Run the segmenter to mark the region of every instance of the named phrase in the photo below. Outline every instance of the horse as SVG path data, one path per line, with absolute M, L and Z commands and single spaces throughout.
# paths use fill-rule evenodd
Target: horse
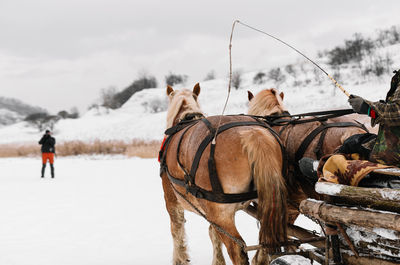
M 286 228 L 286 189 L 283 174 L 283 162 L 282 147 L 274 131 L 253 118 L 241 115 L 231 116 L 217 116 L 205 117 L 197 101 L 201 87 L 197 83 L 192 91 L 187 89 L 175 90 L 169 85 L 166 90 L 169 101 L 167 113 L 167 137 L 160 152 L 161 176 L 165 202 L 170 218 L 170 225 L 173 242 L 173 265 L 185 265 L 190 263 L 185 237 L 184 222 L 184 210 L 191 211 L 201 216 L 210 223 L 209 234 L 213 247 L 213 265 L 226 264 L 220 247 L 224 244 L 231 260 L 234 265 L 249 264 L 248 256 L 244 249 L 246 246 L 235 225 L 234 217 L 236 211 L 246 208 L 252 202 L 249 196 L 242 198 L 236 195 L 251 194 L 258 196 L 258 216 L 260 221 L 259 242 L 267 247 L 255 254 L 252 264 L 263 264 L 269 260 L 268 253 L 279 249 L 280 243 L 287 241 Z M 210 175 L 217 175 L 217 180 L 213 179 Z M 228 198 L 235 198 L 234 202 L 229 202 Z M 215 188 L 218 181 L 221 189 Z M 198 168 L 193 173 L 193 165 Z M 199 154 L 201 147 L 203 152 Z
M 303 157 L 308 157 L 314 159 L 320 159 L 322 156 L 333 153 L 351 135 L 365 133 L 367 129 L 359 123 L 348 117 L 343 116 L 320 121 L 314 121 L 298 124 L 294 124 L 288 123 L 283 126 L 273 126 L 274 130 L 278 132 L 286 149 L 289 166 L 289 174 L 288 179 L 293 181 L 287 185 L 291 195 L 290 201 L 289 205 L 293 205 L 289 210 L 289 222 L 293 223 L 297 216 L 299 203 L 307 197 L 319 198 L 319 196 L 314 190 L 313 185 L 302 178 L 301 173 L 298 168 L 298 161 Z M 249 107 L 248 114 L 260 116 L 281 115 L 289 113 L 283 102 L 284 96 L 284 92 L 278 93 L 277 89 L 265 89 L 261 91 L 255 96 L 248 90 Z M 300 121 L 307 121 L 313 118 L 301 118 Z M 282 120 L 289 119 L 282 116 Z M 305 143 L 306 138 L 308 145 Z

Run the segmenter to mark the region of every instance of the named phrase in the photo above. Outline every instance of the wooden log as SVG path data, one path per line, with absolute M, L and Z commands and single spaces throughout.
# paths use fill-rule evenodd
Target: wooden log
M 372 242 L 358 241 L 356 245 L 357 249 L 361 250 L 361 252 L 362 254 L 364 250 L 366 253 L 370 253 L 375 250 L 376 251 L 383 253 L 387 253 L 384 255 L 394 257 L 400 260 L 400 249 L 393 247 L 381 245 L 376 242 Z
M 380 251 L 369 249 L 371 248 L 359 248 L 359 258 L 363 257 L 375 260 L 385 261 L 392 262 L 396 262 L 396 264 L 399 264 L 400 260 L 400 259 L 398 256 L 394 256 L 388 255 Z M 342 257 L 343 255 L 343 253 L 350 254 L 348 253 L 352 253 L 344 247 L 341 248 L 342 252 Z M 343 251 L 346 249 L 348 251 Z M 377 263 L 373 263 L 371 264 L 375 264 Z
M 393 245 L 395 240 L 395 242 L 400 242 L 400 232 L 389 230 L 385 231 L 385 229 L 378 228 L 364 227 L 357 226 L 353 225 L 345 225 L 344 227 L 348 234 L 350 233 L 353 234 L 355 230 L 359 235 L 358 237 L 366 236 L 370 237 L 371 235 L 381 241 L 383 245 L 385 241 L 389 245 Z
M 342 256 L 345 263 L 345 264 L 352 265 L 394 265 L 399 264 L 398 262 L 382 260 L 382 259 L 366 257 L 358 257 L 353 256 L 343 253 Z
M 343 185 L 325 182 L 318 182 L 315 186 L 315 190 L 320 194 L 331 196 L 327 199 L 330 203 L 337 204 L 344 204 L 364 207 L 400 213 L 400 190 L 397 190 L 385 188 L 366 188 Z
M 391 202 L 396 202 L 400 203 L 400 190 L 396 189 L 384 188 L 367 188 L 337 184 L 326 182 L 317 182 L 315 186 L 315 190 L 320 194 L 324 194 L 326 195 L 346 197 L 354 199 L 375 200 Z
M 331 205 L 321 201 L 309 200 L 303 200 L 300 205 L 300 210 L 303 214 L 312 216 L 325 222 L 332 223 L 339 223 L 357 225 L 363 227 L 370 227 L 372 228 L 377 227 L 400 231 L 400 215 L 392 213 L 385 213 L 373 211 L 356 209 L 351 209 L 346 207 L 342 207 Z
M 352 251 L 355 256 L 358 257 L 359 257 L 358 251 L 357 250 L 354 245 L 354 244 L 349 237 L 347 233 L 343 228 L 343 226 L 339 223 L 336 224 L 341 234 L 345 241 Z
M 396 176 L 400 176 L 400 168 L 387 168 L 383 169 L 375 169 L 373 172 L 375 173 L 389 175 Z

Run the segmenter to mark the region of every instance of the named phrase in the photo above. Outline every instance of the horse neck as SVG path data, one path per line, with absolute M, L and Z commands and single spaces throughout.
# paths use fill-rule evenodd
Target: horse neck
M 169 128 L 176 125 L 177 124 L 182 120 L 189 114 L 193 114 L 194 116 L 193 120 L 194 119 L 198 119 L 204 116 L 202 112 L 199 108 L 192 108 L 189 106 L 185 105 L 181 105 L 177 111 L 178 112 L 175 111 L 176 114 L 174 115 L 170 112 L 168 112 L 167 119 L 167 128 Z
M 271 99 L 255 99 L 256 101 L 251 104 L 250 105 L 249 109 L 248 114 L 253 115 L 263 116 L 274 115 L 280 115 L 287 111 L 286 108 L 277 102 L 271 102 Z

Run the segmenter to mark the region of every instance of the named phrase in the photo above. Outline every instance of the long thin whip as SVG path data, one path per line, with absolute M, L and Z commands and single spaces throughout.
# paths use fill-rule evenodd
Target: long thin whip
M 248 28 L 268 36 L 278 41 L 287 46 L 301 55 L 314 65 L 324 73 L 334 82 L 335 86 L 339 88 L 347 97 L 350 97 L 350 95 L 334 78 L 326 71 L 316 63 L 303 53 L 291 45 L 284 41 L 266 32 L 251 26 L 238 20 L 235 20 L 234 25 L 237 23 L 242 25 Z
M 230 36 L 229 51 L 229 55 L 230 69 L 229 73 L 228 92 L 227 97 L 224 105 L 223 110 L 218 122 L 214 136 L 213 141 L 212 139 L 212 144 L 214 144 L 216 143 L 216 139 L 220 125 L 223 114 L 224 115 L 230 95 L 231 90 L 232 76 L 232 52 L 231 54 L 232 46 L 232 42 L 235 25 L 240 22 L 237 20 L 235 20 L 232 26 L 231 34 Z

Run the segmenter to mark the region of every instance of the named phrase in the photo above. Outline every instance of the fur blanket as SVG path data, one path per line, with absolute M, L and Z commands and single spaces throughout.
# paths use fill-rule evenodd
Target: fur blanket
M 325 181 L 334 183 L 354 186 L 358 186 L 359 182 L 368 174 L 372 171 L 376 169 L 388 168 L 392 166 L 388 166 L 372 162 L 365 160 L 359 160 L 359 154 L 335 154 L 322 157 L 319 164 L 317 171 L 318 173 L 319 181 Z

